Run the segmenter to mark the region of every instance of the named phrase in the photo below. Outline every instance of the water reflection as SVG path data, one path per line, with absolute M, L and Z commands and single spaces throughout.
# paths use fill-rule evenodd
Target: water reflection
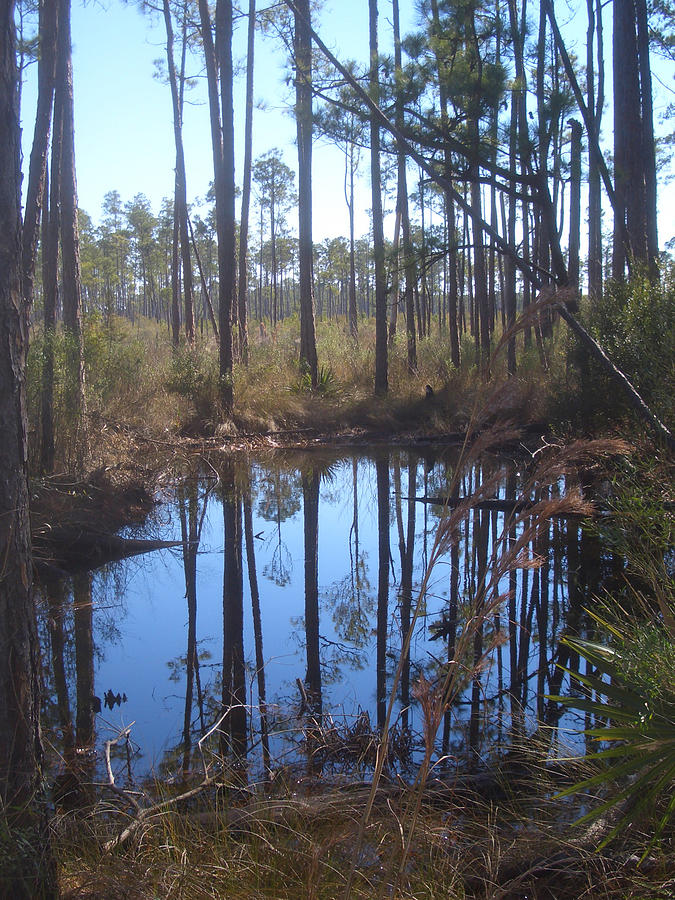
M 585 633 L 583 607 L 611 563 L 577 517 L 562 517 L 556 503 L 565 486 L 561 478 L 536 486 L 522 505 L 522 484 L 515 464 L 485 457 L 460 474 L 450 450 L 424 454 L 399 448 L 368 455 L 331 456 L 309 455 L 254 460 L 226 457 L 186 476 L 160 511 L 162 537 L 179 539 L 182 547 L 91 575 L 76 575 L 70 584 L 43 584 L 47 614 L 43 631 L 47 680 L 51 694 L 47 717 L 60 733 L 63 768 L 84 782 L 92 780 L 97 726 L 100 743 L 131 723 L 138 776 L 153 770 L 178 776 L 201 764 L 195 756 L 196 743 L 218 722 L 209 751 L 257 774 L 282 764 L 333 767 L 371 764 L 378 735 L 387 723 L 393 738 L 389 762 L 400 769 L 421 758 L 426 704 L 447 691 L 432 754 L 447 764 L 477 765 L 538 728 L 559 726 L 562 708 L 545 698 L 570 687 L 561 666 L 576 672 L 580 660 L 558 642 L 563 632 Z M 386 706 L 401 661 L 393 715 L 388 721 Z M 452 692 L 448 688 L 448 672 L 461 673 Z M 109 695 L 121 700 L 102 710 L 101 698 Z M 474 496 L 478 500 L 463 512 L 463 498 Z M 423 581 L 430 558 L 434 563 L 429 580 Z M 443 517 L 442 541 L 435 540 Z

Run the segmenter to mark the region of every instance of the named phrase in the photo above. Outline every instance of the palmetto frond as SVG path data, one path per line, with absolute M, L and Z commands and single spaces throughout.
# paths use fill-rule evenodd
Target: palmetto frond
M 634 671 L 621 634 L 616 628 L 610 628 L 619 646 L 614 647 L 575 638 L 566 638 L 563 643 L 593 665 L 593 674 L 568 673 L 584 686 L 586 697 L 557 696 L 550 699 L 596 718 L 595 726 L 582 732 L 602 745 L 598 752 L 587 754 L 586 759 L 598 765 L 599 770 L 596 774 L 561 791 L 558 798 L 599 788 L 613 791 L 602 802 L 578 820 L 579 824 L 595 819 L 613 808 L 622 808 L 618 820 L 599 846 L 603 847 L 644 813 L 654 816 L 656 810 L 662 808 L 662 800 L 675 783 L 675 697 L 669 692 L 656 695 L 646 690 Z M 654 826 L 653 835 L 645 855 L 658 839 L 675 812 L 675 794 Z

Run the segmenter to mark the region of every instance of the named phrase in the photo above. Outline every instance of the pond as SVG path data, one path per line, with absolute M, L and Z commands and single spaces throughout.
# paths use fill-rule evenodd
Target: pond
M 42 590 L 42 636 L 47 703 L 44 715 L 59 754 L 78 753 L 99 777 L 105 777 L 104 745 L 129 727 L 129 741 L 114 745 L 111 762 L 118 781 L 156 774 L 167 780 L 218 756 L 236 758 L 253 777 L 282 766 L 310 766 L 313 771 L 352 771 L 372 767 L 379 734 L 389 734 L 389 767 L 405 776 L 423 756 L 425 731 L 438 768 L 477 768 L 535 731 L 555 755 L 560 737 L 581 724 L 547 697 L 575 687 L 560 666 L 575 670 L 579 663 L 558 641 L 564 632 L 586 633 L 583 606 L 615 565 L 565 496 L 576 488 L 554 466 L 547 477 L 531 479 L 532 456 L 480 457 L 459 468 L 457 448 L 375 448 L 371 450 L 210 457 L 166 491 L 145 534 L 179 542 L 178 546 L 131 559 Z

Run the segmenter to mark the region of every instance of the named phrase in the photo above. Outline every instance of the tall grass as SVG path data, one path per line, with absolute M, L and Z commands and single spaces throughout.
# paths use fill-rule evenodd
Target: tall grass
M 418 341 L 418 368 L 412 375 L 408 369 L 405 335 L 399 333 L 389 350 L 389 395 L 374 402 L 374 324 L 364 319 L 356 341 L 341 322 L 318 321 L 317 340 L 321 374 L 320 390 L 311 390 L 299 365 L 298 321 L 293 317 L 280 323 L 275 332 L 262 336 L 252 330 L 248 366 L 236 362 L 234 374 L 235 415 L 226 428 L 219 404 L 218 348 L 211 336 L 200 337 L 193 347 L 172 348 L 166 329 L 140 317 L 133 325 L 123 318 L 89 315 L 84 321 L 84 343 L 88 423 L 94 458 L 104 456 L 106 441 L 121 430 L 132 440 L 138 435 L 163 440 L 182 434 L 208 438 L 220 428 L 225 436 L 239 432 L 247 435 L 308 429 L 330 432 L 364 430 L 384 432 L 444 433 L 466 429 L 476 405 L 486 405 L 493 385 L 478 378 L 469 351 L 459 372 L 450 362 L 447 338 L 437 333 Z M 512 380 L 494 417 L 518 419 L 523 425 L 546 415 L 545 375 L 535 363 Z M 44 340 L 39 328 L 32 340 L 28 370 L 29 432 L 32 458 L 37 458 L 40 436 L 40 404 Z M 65 344 L 59 331 L 55 337 L 55 391 L 54 412 L 60 468 L 68 467 L 68 421 L 65 409 Z M 500 367 L 495 365 L 494 378 L 501 383 L 506 380 Z M 427 384 L 434 390 L 432 401 L 427 396 Z M 113 440 L 113 453 L 120 449 Z

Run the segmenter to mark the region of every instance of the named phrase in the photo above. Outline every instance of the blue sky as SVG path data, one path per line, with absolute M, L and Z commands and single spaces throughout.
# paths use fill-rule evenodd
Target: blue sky
M 142 14 L 136 5 L 110 0 L 83 3 L 74 0 L 72 16 L 77 178 L 80 204 L 97 222 L 104 193 L 117 189 L 125 202 L 144 192 L 156 213 L 163 197 L 173 194 L 174 150 L 169 86 L 154 78 L 154 60 L 165 57 L 163 20 Z M 296 170 L 295 125 L 287 110 L 290 100 L 284 52 L 272 38 L 256 35 L 255 99 L 261 104 L 254 117 L 254 158 L 276 146 L 281 150 L 288 165 Z M 318 140 L 314 149 L 314 239 L 347 234 L 348 222 L 343 187 L 344 156 L 338 149 Z M 368 57 L 368 3 L 364 0 L 327 0 L 315 24 L 326 43 L 342 59 L 352 58 L 364 64 Z M 205 81 L 200 77 L 198 87 L 188 94 L 184 127 L 189 201 L 204 195 L 213 176 Z M 235 55 L 242 68 L 235 86 L 235 132 L 238 137 L 237 180 L 241 175 L 246 17 L 241 18 L 235 32 Z M 567 34 L 578 42 L 577 54 L 584 56 L 585 10 L 570 15 L 569 7 L 559 4 L 558 14 Z M 368 160 L 364 153 L 356 214 L 356 234 L 367 234 L 369 201 Z M 675 233 L 671 215 L 673 186 L 661 189 L 660 240 L 662 247 Z M 27 159 L 32 137 L 35 93 L 30 74 L 24 90 L 24 151 Z M 380 0 L 380 46 L 382 53 L 392 49 L 391 3 Z M 416 0 L 401 0 L 402 33 L 406 33 L 416 26 Z M 611 101 L 611 10 L 607 7 L 605 26 L 607 49 L 607 97 Z M 655 81 L 655 114 L 657 118 L 673 97 Z M 660 81 L 673 88 L 672 67 L 653 61 Z M 611 139 L 611 107 L 605 111 L 605 140 Z M 197 59 L 188 74 L 201 75 Z M 411 172 L 409 184 L 412 191 L 415 181 Z
M 169 86 L 154 78 L 154 59 L 165 59 L 164 24 L 160 17 L 143 15 L 136 6 L 107 0 L 103 3 L 74 3 L 72 14 L 76 152 L 79 205 L 97 221 L 105 192 L 117 189 L 125 202 L 144 192 L 157 212 L 163 197 L 173 194 L 173 173 L 175 159 Z M 295 123 L 287 111 L 290 96 L 285 80 L 285 55 L 272 38 L 256 34 L 255 99 L 263 106 L 254 113 L 254 158 L 274 147 L 281 149 L 287 164 L 296 170 Z M 338 150 L 316 141 L 314 153 L 314 188 L 315 238 L 320 239 L 347 233 L 348 221 L 343 189 L 343 154 Z M 205 80 L 201 77 L 195 89 L 188 93 L 183 123 L 189 200 L 204 195 L 213 176 Z M 368 60 L 368 7 L 364 0 L 335 0 L 324 7 L 319 28 L 328 45 L 342 57 Z M 243 68 L 235 86 L 235 134 L 243 139 L 245 77 L 243 71 L 246 48 L 246 18 L 240 19 L 235 34 L 235 55 Z M 24 90 L 24 152 L 27 159 L 32 132 L 35 92 L 30 76 Z M 368 183 L 364 178 L 356 220 L 357 235 L 368 231 Z M 391 30 L 385 10 L 381 15 L 382 48 L 391 46 Z M 405 4 L 407 16 L 402 9 L 404 28 L 412 22 L 412 4 Z M 237 180 L 241 179 L 242 140 L 238 141 Z M 188 74 L 200 75 L 197 60 Z

